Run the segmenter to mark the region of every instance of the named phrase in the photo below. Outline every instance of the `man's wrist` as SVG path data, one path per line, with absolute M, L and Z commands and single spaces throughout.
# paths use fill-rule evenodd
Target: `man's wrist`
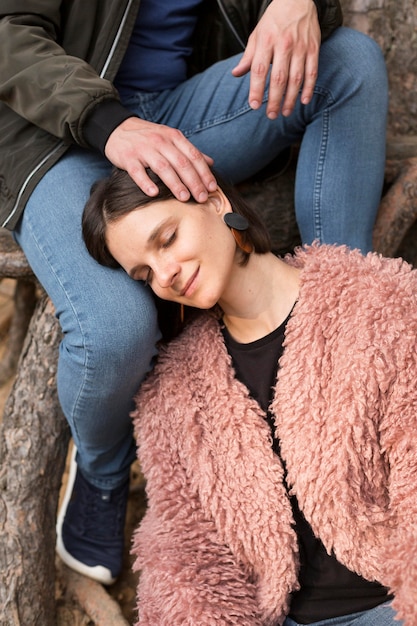
M 326 5 L 326 3 L 322 1 L 324 0 L 312 0 L 314 3 L 316 7 L 319 21 L 321 25 L 321 21 Z
M 133 113 L 128 110 L 115 98 L 110 100 L 105 100 L 95 107 L 84 124 L 83 132 L 84 138 L 90 147 L 99 150 L 104 156 L 105 152 L 105 146 L 110 135 L 122 122 L 131 117 L 136 117 Z

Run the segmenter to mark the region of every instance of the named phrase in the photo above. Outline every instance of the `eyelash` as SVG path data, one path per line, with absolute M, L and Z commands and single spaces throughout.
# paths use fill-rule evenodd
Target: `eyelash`
M 176 236 L 176 230 L 173 231 L 173 232 L 166 241 L 162 244 L 161 243 L 161 248 L 167 249 L 175 240 Z M 148 272 L 143 282 L 144 282 L 145 287 L 149 285 L 152 278 L 152 270 L 149 268 Z
M 172 233 L 164 243 L 162 244 L 161 245 L 162 248 L 168 248 L 174 241 L 176 237 L 176 231 L 175 229 Z

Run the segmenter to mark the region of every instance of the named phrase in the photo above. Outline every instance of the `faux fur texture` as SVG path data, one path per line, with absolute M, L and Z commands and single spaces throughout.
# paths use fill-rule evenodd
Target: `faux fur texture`
M 302 267 L 300 296 L 287 326 L 284 355 L 281 359 L 273 411 L 290 484 L 309 523 L 329 551 L 333 549 L 340 562 L 361 575 L 390 587 L 395 595 L 394 607 L 407 626 L 417 625 L 417 272 L 401 260 L 385 259 L 373 253 L 366 257 L 342 247 L 314 246 L 299 250 L 288 262 Z M 282 624 L 289 607 L 289 594 L 297 587 L 298 551 L 289 502 L 282 482 L 284 469 L 272 451 L 270 433 L 261 410 L 236 379 L 216 319 L 205 313 L 161 353 L 158 364 L 140 390 L 133 416 L 138 445 L 138 456 L 147 481 L 148 510 L 134 537 L 135 568 L 141 571 L 138 596 L 139 626 L 266 626 Z

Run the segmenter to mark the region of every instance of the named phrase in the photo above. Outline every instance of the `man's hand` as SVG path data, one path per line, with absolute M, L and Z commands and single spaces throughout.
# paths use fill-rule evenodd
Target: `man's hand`
M 290 115 L 294 107 L 299 91 L 302 85 L 301 102 L 305 105 L 311 100 L 318 73 L 318 58 L 321 39 L 321 35 L 316 6 L 312 0 L 273 0 L 267 9 L 249 38 L 246 49 L 240 62 L 233 70 L 233 75 L 239 77 L 251 71 L 249 98 L 249 104 L 254 109 L 258 109 L 261 105 L 264 94 L 267 75 L 271 69 L 269 93 L 267 107 L 267 116 L 271 119 L 275 119 L 281 111 L 284 116 Z
M 206 202 L 209 193 L 217 188 L 217 183 L 209 167 L 214 162 L 211 158 L 201 152 L 188 141 L 180 131 L 170 127 L 146 121 L 135 117 L 127 119 L 110 134 L 105 147 L 105 154 L 112 164 L 122 169 L 126 170 L 143 192 L 150 196 L 158 195 L 158 189 L 146 174 L 145 168 L 149 168 L 158 175 L 173 193 L 178 200 L 186 201 L 190 198 L 190 194 L 199 202 Z

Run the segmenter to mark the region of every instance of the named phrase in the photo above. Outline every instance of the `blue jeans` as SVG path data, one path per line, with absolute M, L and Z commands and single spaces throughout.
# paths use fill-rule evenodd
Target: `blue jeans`
M 396 614 L 389 603 L 385 603 L 367 611 L 324 620 L 308 625 L 311 626 L 402 626 L 403 622 L 395 619 Z M 290 618 L 286 618 L 282 626 L 302 626 Z
M 247 105 L 249 79 L 231 77 L 236 58 L 220 62 L 171 91 L 154 94 L 139 94 L 126 103 L 137 114 L 149 120 L 180 128 L 188 138 L 204 152 L 212 156 L 220 173 L 237 182 L 255 173 L 292 142 L 302 140 L 296 184 L 296 212 L 303 240 L 342 243 L 368 251 L 371 247 L 372 228 L 380 197 L 384 173 L 387 82 L 384 60 L 378 46 L 366 36 L 341 27 L 322 45 L 318 80 L 313 101 L 307 106 L 298 105 L 291 118 L 268 121 L 264 108 L 254 112 Z M 71 148 L 38 184 L 28 202 L 15 234 L 38 278 L 52 299 L 64 334 L 59 356 L 58 389 L 60 400 L 79 452 L 78 462 L 88 480 L 99 487 L 115 487 L 125 479 L 135 452 L 129 415 L 134 394 L 151 366 L 159 336 L 153 302 L 145 286 L 131 280 L 122 272 L 101 267 L 87 255 L 81 236 L 80 225 L 82 211 L 94 181 L 108 174 L 111 165 L 101 156 L 79 148 Z

